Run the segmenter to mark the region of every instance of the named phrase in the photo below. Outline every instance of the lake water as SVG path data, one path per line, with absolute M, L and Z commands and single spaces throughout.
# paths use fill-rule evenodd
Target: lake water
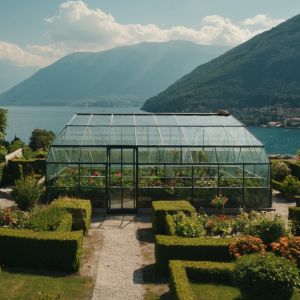
M 119 108 L 104 108 L 98 107 L 94 108 L 88 107 L 6 107 L 8 110 L 8 126 L 6 139 L 10 141 L 16 136 L 27 142 L 33 129 L 38 128 L 50 130 L 58 134 L 60 131 L 70 119 L 74 113 L 79 112 L 95 113 L 112 112 L 137 112 L 141 111 L 137 107 Z M 270 154 L 295 154 L 298 148 L 300 150 L 300 129 L 251 127 L 249 129 L 265 144 L 267 152 Z

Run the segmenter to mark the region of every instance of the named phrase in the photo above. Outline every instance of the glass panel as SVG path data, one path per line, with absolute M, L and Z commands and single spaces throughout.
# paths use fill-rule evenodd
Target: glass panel
M 90 187 L 102 189 L 106 187 L 106 170 L 105 165 L 85 164 L 81 164 L 80 167 L 80 180 L 81 188 L 87 187 L 88 188 L 92 188 Z
M 123 208 L 128 209 L 133 209 L 135 207 L 134 202 L 134 188 L 130 189 L 127 188 L 122 190 L 123 202 Z
M 113 209 L 121 209 L 122 207 L 122 193 L 121 189 L 114 188 L 110 188 L 110 208 Z

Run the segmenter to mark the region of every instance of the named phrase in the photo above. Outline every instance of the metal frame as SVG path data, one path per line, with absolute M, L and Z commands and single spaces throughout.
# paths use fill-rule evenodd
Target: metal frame
M 242 203 L 245 203 L 245 192 L 247 188 L 245 181 L 246 167 L 263 165 L 268 166 L 268 176 L 266 174 L 267 186 L 257 187 L 252 187 L 255 189 L 264 189 L 269 190 L 269 205 L 271 205 L 270 172 L 269 161 L 260 162 L 256 161 L 248 162 L 244 160 L 242 149 L 246 148 L 253 149 L 265 149 L 261 143 L 250 145 L 235 145 L 231 144 L 221 145 L 206 145 L 203 143 L 200 145 L 188 145 L 188 139 L 185 135 L 185 131 L 180 130 L 180 144 L 169 144 L 165 145 L 160 128 L 169 127 L 197 127 L 201 128 L 212 127 L 245 127 L 241 122 L 240 125 L 205 125 L 201 124 L 191 125 L 180 125 L 177 116 L 179 115 L 194 116 L 219 116 L 220 114 L 207 113 L 207 114 L 188 113 L 180 114 L 171 114 L 167 113 L 153 114 L 140 113 L 132 114 L 110 114 L 106 113 L 102 114 L 92 114 L 85 113 L 74 115 L 65 128 L 70 127 L 84 127 L 84 132 L 81 140 L 78 145 L 70 144 L 58 144 L 54 143 L 51 147 L 53 149 L 61 149 L 76 150 L 80 151 L 79 157 L 79 161 L 73 162 L 52 161 L 48 155 L 47 165 L 57 165 L 62 164 L 66 166 L 71 165 L 77 165 L 79 172 L 79 183 L 81 178 L 82 165 L 101 165 L 105 166 L 105 205 L 108 212 L 135 212 L 139 207 L 139 189 L 151 189 L 151 187 L 140 187 L 139 182 L 140 178 L 139 169 L 143 166 L 161 166 L 164 170 L 164 179 L 167 178 L 165 170 L 170 166 L 191 168 L 191 177 L 185 177 L 191 179 L 191 186 L 181 187 L 181 189 L 191 189 L 191 201 L 195 200 L 195 192 L 201 188 L 194 186 L 195 176 L 195 168 L 207 165 L 217 167 L 217 186 L 209 188 L 219 191 L 223 189 L 228 189 L 241 190 Z M 121 158 L 120 165 L 122 170 L 123 166 L 123 149 L 132 149 L 133 154 L 132 167 L 134 186 L 134 193 L 135 209 L 126 209 L 122 208 L 119 210 L 110 208 L 110 181 L 111 159 L 110 155 L 112 149 L 120 149 L 121 153 Z M 112 133 L 112 128 L 116 127 L 120 128 L 125 127 L 133 128 L 136 136 L 136 128 L 141 127 L 147 128 L 154 127 L 158 130 L 160 144 L 137 144 L 137 138 L 134 144 L 125 144 L 121 138 L 121 145 L 107 144 L 83 144 L 86 135 L 89 127 L 107 127 L 109 131 L 108 134 L 109 141 Z M 139 155 L 140 149 L 150 150 L 155 149 L 180 149 L 180 160 L 173 162 L 160 161 L 152 162 L 141 162 Z M 242 186 L 236 187 L 224 187 L 220 186 L 220 169 L 223 166 L 242 166 L 243 177 L 242 180 Z M 200 161 L 184 162 L 183 154 L 185 149 L 191 150 L 192 149 L 209 149 L 214 151 L 216 161 L 212 162 L 206 161 Z M 106 150 L 106 161 L 97 161 L 93 162 L 89 161 L 82 161 L 82 150 L 87 148 L 94 149 L 102 149 Z M 228 149 L 236 148 L 240 150 L 236 157 L 244 162 L 224 162 L 219 160 L 217 149 L 221 148 Z M 123 125 L 113 125 L 114 116 L 121 116 L 119 115 L 129 116 L 133 116 L 133 124 Z M 110 125 L 96 125 L 91 123 L 93 115 L 110 116 Z M 142 125 L 136 124 L 136 116 L 152 116 L 156 125 Z M 158 123 L 156 116 L 170 116 L 173 116 L 178 125 L 164 125 Z M 76 117 L 81 115 L 89 117 L 85 125 L 71 124 Z M 47 187 L 50 189 L 56 187 L 50 184 L 53 179 L 47 171 Z M 57 178 L 62 170 L 53 175 Z M 79 195 L 82 187 L 77 187 Z M 123 188 L 121 185 L 121 200 L 122 198 Z M 64 129 L 60 134 L 64 135 Z M 166 189 L 164 185 L 161 189 Z M 158 189 L 158 187 L 153 188 Z

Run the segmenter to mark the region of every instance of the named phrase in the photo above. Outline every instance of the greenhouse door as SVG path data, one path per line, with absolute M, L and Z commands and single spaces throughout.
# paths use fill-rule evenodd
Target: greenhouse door
M 108 169 L 107 194 L 108 198 L 108 212 L 113 213 L 134 213 L 136 210 L 136 171 L 135 167 L 136 163 L 136 148 L 108 148 L 108 162 L 109 160 Z

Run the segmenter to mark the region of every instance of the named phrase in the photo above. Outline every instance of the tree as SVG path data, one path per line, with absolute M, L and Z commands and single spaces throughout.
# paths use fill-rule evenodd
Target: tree
M 32 150 L 43 149 L 47 149 L 54 140 L 55 136 L 55 134 L 51 131 L 50 131 L 43 129 L 34 129 L 32 133 L 30 138 L 30 142 L 29 145 Z
M 7 110 L 5 109 L 0 109 L 0 141 L 3 142 L 6 134 L 7 120 Z

